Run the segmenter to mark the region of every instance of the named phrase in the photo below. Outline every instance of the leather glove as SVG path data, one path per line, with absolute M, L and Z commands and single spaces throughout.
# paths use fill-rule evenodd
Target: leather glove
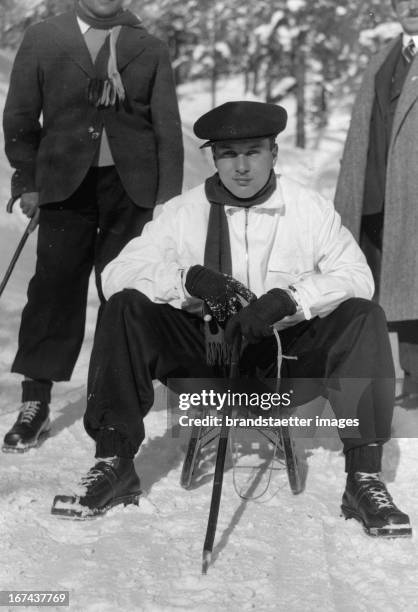
M 189 294 L 200 299 L 204 300 L 210 309 L 213 316 L 219 323 L 223 323 L 230 317 L 238 312 L 242 307 L 242 302 L 239 296 L 243 297 L 244 303 L 256 299 L 255 295 L 241 283 L 229 275 L 224 274 L 214 271 L 209 268 L 199 265 L 195 265 L 190 268 L 186 276 L 185 287 Z
M 225 338 L 228 343 L 232 344 L 235 336 L 239 333 L 247 339 L 249 343 L 256 343 L 273 334 L 272 325 L 286 316 L 294 314 L 297 309 L 296 303 L 285 290 L 276 288 L 269 291 L 234 315 L 227 323 L 225 331 Z

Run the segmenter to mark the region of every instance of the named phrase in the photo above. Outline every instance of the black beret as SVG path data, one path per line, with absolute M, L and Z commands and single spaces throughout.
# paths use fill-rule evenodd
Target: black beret
M 208 140 L 203 146 L 207 146 L 213 142 L 229 140 L 236 140 L 274 136 L 285 129 L 287 121 L 287 112 L 283 107 L 274 104 L 249 101 L 233 101 L 221 105 L 213 109 L 202 116 L 196 121 L 193 127 L 195 135 L 200 138 Z

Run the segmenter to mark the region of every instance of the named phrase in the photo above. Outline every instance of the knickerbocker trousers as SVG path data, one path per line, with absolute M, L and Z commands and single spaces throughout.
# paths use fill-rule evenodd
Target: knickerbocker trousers
M 123 246 L 132 238 L 140 234 L 144 224 L 152 218 L 152 210 L 136 206 L 126 193 L 114 166 L 91 168 L 77 190 L 65 201 L 41 206 L 38 236 L 36 270 L 28 289 L 28 300 L 22 314 L 18 350 L 11 370 L 36 380 L 69 380 L 80 350 L 84 334 L 89 277 L 94 267 L 99 297 L 103 300 L 100 284 L 100 273 L 108 262 L 118 255 Z M 35 397 L 25 397 L 24 399 L 44 399 Z

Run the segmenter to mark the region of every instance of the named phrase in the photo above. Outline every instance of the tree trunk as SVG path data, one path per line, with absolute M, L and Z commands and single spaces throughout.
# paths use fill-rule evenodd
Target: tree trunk
M 305 33 L 301 32 L 298 37 L 297 41 L 297 45 L 295 53 L 295 70 L 296 84 L 296 102 L 297 106 L 296 115 L 296 146 L 300 148 L 306 148 L 305 118 L 306 114 L 305 101 L 306 72 L 305 49 L 304 49 Z
M 211 30 L 211 49 L 212 59 L 211 82 L 210 86 L 211 94 L 211 106 L 213 109 L 216 105 L 217 73 L 217 52 L 216 48 L 217 40 L 217 21 L 216 4 L 214 4 L 211 14 L 210 18 Z

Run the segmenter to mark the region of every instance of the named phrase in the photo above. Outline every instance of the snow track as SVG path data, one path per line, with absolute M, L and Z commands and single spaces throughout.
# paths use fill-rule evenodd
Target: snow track
M 187 492 L 178 485 L 185 444 L 167 432 L 163 393 L 157 391 L 157 405 L 147 418 L 148 437 L 136 461 L 137 470 L 142 474 L 145 493 L 138 507 L 115 508 L 103 518 L 82 522 L 59 519 L 48 514 L 55 493 L 68 491 L 92 463 L 93 446 L 83 432 L 80 416 L 83 401 L 72 401 L 79 391 L 75 390 L 63 405 L 55 421 L 51 436 L 38 450 L 21 455 L 3 454 L 0 471 L 3 562 L 0 571 L 0 585 L 8 589 L 59 589 L 71 591 L 71 609 L 85 611 L 106 610 L 233 610 L 297 611 L 415 610 L 418 600 L 418 587 L 413 575 L 417 553 L 416 539 L 382 541 L 369 538 L 355 521 L 345 521 L 339 515 L 339 503 L 344 484 L 343 461 L 336 438 L 319 441 L 320 445 L 306 448 L 308 469 L 305 492 L 297 496 L 291 495 L 284 470 L 273 470 L 269 491 L 259 500 L 245 502 L 238 497 L 233 486 L 230 460 L 225 476 L 223 496 L 212 565 L 207 576 L 200 575 L 201 556 L 211 490 L 210 473 L 200 478 L 200 484 Z M 387 454 L 389 460 L 401 453 L 396 476 L 391 471 L 392 462 L 385 473 L 390 487 L 400 506 L 410 513 L 414 525 L 418 524 L 418 493 L 407 483 L 418 455 L 414 439 L 391 441 Z M 265 461 L 266 452 L 262 449 L 249 456 L 252 463 Z M 263 489 L 266 476 L 264 472 L 252 495 Z M 5 430 L 10 418 L 9 414 L 0 418 L 0 427 Z M 236 478 L 244 484 L 241 472 Z

